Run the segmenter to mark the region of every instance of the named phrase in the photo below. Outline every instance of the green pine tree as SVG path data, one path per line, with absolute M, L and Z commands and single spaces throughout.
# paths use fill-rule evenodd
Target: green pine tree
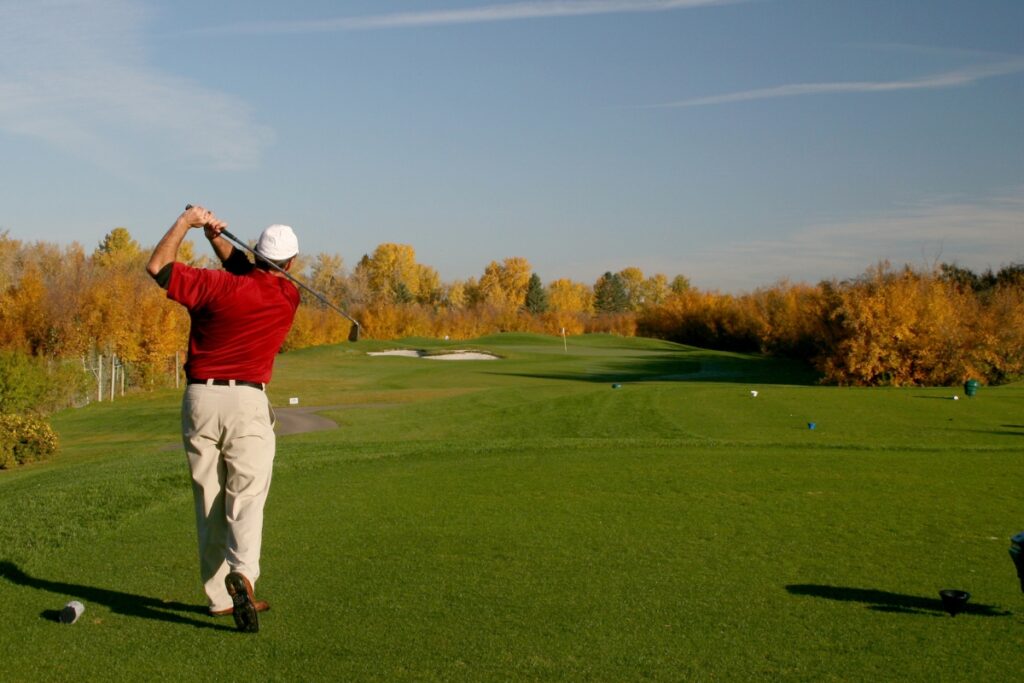
M 534 272 L 529 279 L 528 286 L 525 298 L 525 307 L 530 313 L 537 314 L 546 312 L 548 309 L 547 293 L 539 276 Z

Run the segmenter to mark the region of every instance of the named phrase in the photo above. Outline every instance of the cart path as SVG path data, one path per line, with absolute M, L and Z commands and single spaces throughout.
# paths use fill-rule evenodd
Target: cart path
M 330 430 L 338 428 L 338 424 L 332 420 L 317 414 L 317 411 L 334 410 L 354 406 L 348 405 L 336 405 L 332 406 L 275 407 L 274 411 L 276 419 L 274 430 L 277 435 L 288 435 Z M 161 451 L 182 450 L 181 441 L 161 447 Z
M 278 435 L 287 435 L 329 430 L 338 428 L 337 423 L 316 413 L 320 411 L 339 409 L 347 406 L 337 406 L 282 407 L 273 408 L 277 419 L 275 431 Z

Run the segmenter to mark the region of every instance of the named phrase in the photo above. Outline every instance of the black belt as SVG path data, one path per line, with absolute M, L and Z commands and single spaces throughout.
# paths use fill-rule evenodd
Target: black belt
M 242 380 L 214 379 L 209 380 L 188 378 L 187 385 L 200 384 L 222 386 L 243 386 L 255 388 L 263 391 L 265 388 L 265 384 L 257 382 L 253 382 Z

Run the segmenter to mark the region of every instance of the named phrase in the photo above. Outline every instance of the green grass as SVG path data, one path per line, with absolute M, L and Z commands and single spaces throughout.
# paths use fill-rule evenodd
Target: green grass
M 558 339 L 527 335 L 495 335 L 466 344 L 417 339 L 309 349 L 280 356 L 270 392 L 275 404 L 321 405 L 340 429 L 281 438 L 265 528 L 264 573 L 256 591 L 273 605 L 256 637 L 233 632 L 231 621 L 206 617 L 196 569 L 191 494 L 178 429 L 179 393 L 167 391 L 62 413 L 55 420 L 64 448 L 55 461 L 0 474 L 0 653 L 4 680 L 415 680 L 1009 680 L 1024 642 L 1024 602 L 1007 555 L 1008 536 L 1023 528 L 1024 386 L 984 387 L 974 399 L 950 400 L 959 389 L 853 389 L 815 386 L 807 370 L 791 363 L 608 335 Z M 364 351 L 398 348 L 487 350 L 500 361 L 442 361 L 365 355 Z M 949 586 L 971 591 L 970 610 L 954 619 L 942 613 L 936 591 Z M 71 627 L 54 622 L 55 611 L 72 598 L 87 604 L 83 619 Z

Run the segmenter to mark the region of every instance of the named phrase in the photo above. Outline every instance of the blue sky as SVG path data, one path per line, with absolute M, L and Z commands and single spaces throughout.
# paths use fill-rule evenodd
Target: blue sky
M 646 273 L 685 274 L 700 288 L 740 293 L 786 277 L 797 282 L 856 276 L 881 259 L 924 267 L 944 260 L 979 270 L 1024 260 L 1024 2 L 1017 0 L 386 0 L 339 2 L 204 2 L 160 0 L 0 1 L 0 227 L 16 239 L 94 245 L 113 227 L 126 226 L 143 245 L 153 246 L 187 201 L 212 207 L 239 236 L 253 237 L 268 223 L 293 224 L 305 253 L 339 253 L 349 267 L 382 241 L 407 243 L 447 281 L 480 275 L 488 261 L 523 255 L 546 282 L 564 276 L 591 283 L 604 272 L 635 265 Z

